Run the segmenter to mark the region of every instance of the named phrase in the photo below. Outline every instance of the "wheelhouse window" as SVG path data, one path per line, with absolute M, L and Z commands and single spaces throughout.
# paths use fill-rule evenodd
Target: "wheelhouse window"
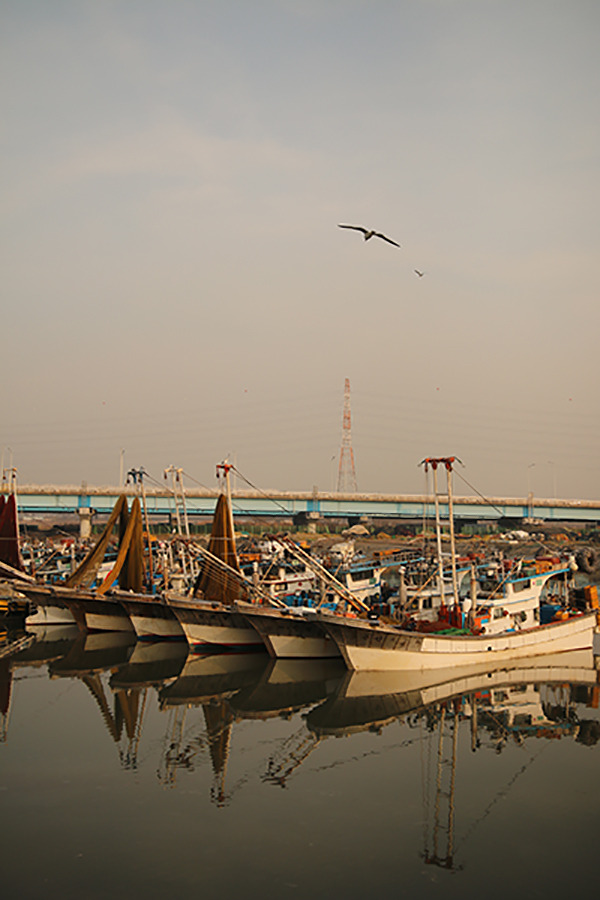
M 513 582 L 512 581 L 513 592 L 519 592 L 530 589 L 531 585 L 531 579 L 523 579 Z

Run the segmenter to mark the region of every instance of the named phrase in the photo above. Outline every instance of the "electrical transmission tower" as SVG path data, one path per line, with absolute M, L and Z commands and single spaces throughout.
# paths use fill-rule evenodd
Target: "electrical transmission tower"
M 351 435 L 350 381 L 346 377 L 345 382 L 343 415 L 342 440 L 339 461 L 337 485 L 337 492 L 344 493 L 357 492 L 357 485 Z

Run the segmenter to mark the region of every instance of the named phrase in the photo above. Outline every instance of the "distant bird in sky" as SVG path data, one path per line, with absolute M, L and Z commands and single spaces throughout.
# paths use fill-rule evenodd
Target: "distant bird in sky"
M 357 226 L 344 224 L 339 224 L 338 227 L 350 229 L 359 231 L 363 234 L 365 242 L 373 237 L 377 237 L 397 247 L 402 246 L 385 235 L 372 230 L 367 229 L 361 226 Z
M 426 274 L 425 273 L 419 270 L 415 269 L 414 268 L 414 272 L 420 277 L 422 277 Z

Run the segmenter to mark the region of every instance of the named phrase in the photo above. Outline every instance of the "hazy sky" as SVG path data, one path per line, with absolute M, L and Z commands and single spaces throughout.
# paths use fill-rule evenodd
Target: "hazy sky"
M 600 159 L 600 3 L 596 0 L 43 0 L 0 0 L 2 110 L 2 409 L 0 439 L 5 466 L 12 457 L 22 483 L 117 483 L 121 447 L 128 467 L 144 466 L 157 479 L 171 463 L 213 487 L 215 464 L 229 454 L 249 480 L 263 488 L 330 490 L 334 484 L 341 441 L 344 378 L 351 379 L 353 444 L 359 490 L 401 493 L 423 490 L 422 457 L 456 454 L 466 463 L 460 474 L 485 495 L 578 497 L 600 499 L 599 335 Z M 402 248 L 337 228 L 338 223 L 360 224 L 385 232 Z M 459 479 L 457 493 L 472 493 Z

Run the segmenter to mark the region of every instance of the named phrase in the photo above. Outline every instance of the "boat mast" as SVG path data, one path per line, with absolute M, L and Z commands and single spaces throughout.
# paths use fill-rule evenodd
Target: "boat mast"
M 146 531 L 148 555 L 148 574 L 150 589 L 152 589 L 153 579 L 153 565 L 152 554 L 151 537 L 144 481 L 144 476 L 147 474 L 143 466 L 136 470 L 133 468 L 128 472 L 127 479 L 127 483 L 132 480 L 142 498 L 142 503 L 143 517 Z
M 183 480 L 183 469 L 181 468 L 176 469 L 177 475 L 177 481 L 179 485 L 181 497 L 185 532 L 188 539 L 189 539 L 191 535 L 185 495 L 185 490 Z
M 437 470 L 440 460 L 433 458 L 425 458 L 421 464 L 424 468 L 426 474 L 431 466 L 433 477 L 433 490 L 435 513 L 436 543 L 437 549 L 438 575 L 438 581 L 442 608 L 445 604 L 444 577 L 442 552 L 441 529 L 437 474 Z
M 452 465 L 454 461 L 455 457 L 449 457 L 444 460 L 446 468 L 447 478 L 448 508 L 450 531 L 451 557 L 452 579 L 454 602 L 456 608 L 458 608 L 459 603 L 456 558 L 453 506 L 452 479 Z
M 446 470 L 447 483 L 448 510 L 450 533 L 450 543 L 453 595 L 455 607 L 459 605 L 457 572 L 456 563 L 455 538 L 453 511 L 452 472 L 452 466 L 457 457 L 445 457 L 443 458 L 427 458 L 422 461 L 426 472 L 430 466 L 433 474 L 436 528 L 436 534 L 438 557 L 438 564 L 441 600 L 442 606 L 444 602 L 443 571 L 441 534 L 441 523 L 440 519 L 437 474 L 438 465 L 443 464 Z
M 172 465 L 171 465 L 164 470 L 164 478 L 167 479 L 169 473 L 171 476 L 171 488 L 174 501 L 175 515 L 177 527 L 177 533 L 179 537 L 182 533 L 178 498 L 176 486 L 176 473 L 179 471 Z
M 216 468 L 217 472 L 217 479 L 222 476 L 225 482 L 225 491 L 227 500 L 229 524 L 231 538 L 236 564 L 238 567 L 237 549 L 235 541 L 235 534 L 232 507 L 231 487 L 229 474 L 235 467 L 225 459 L 222 464 L 217 464 Z
M 184 470 L 171 465 L 164 470 L 164 478 L 167 479 L 167 475 L 171 474 L 171 488 L 173 496 L 178 538 L 183 536 L 179 507 L 179 499 L 177 489 L 177 485 L 179 485 L 183 507 L 186 538 L 190 538 L 189 522 L 188 521 L 183 490 L 183 483 L 181 479 L 181 474 Z M 187 579 L 188 560 L 187 559 L 188 547 L 184 548 L 179 542 L 178 547 L 178 554 L 184 577 Z M 192 559 L 189 560 L 191 578 L 194 580 L 197 574 Z
M 10 493 L 14 496 L 15 512 L 15 532 L 17 549 L 17 553 L 20 559 L 20 533 L 17 496 L 17 468 L 11 465 L 10 474 Z M 11 464 L 12 462 L 12 456 L 11 458 Z

